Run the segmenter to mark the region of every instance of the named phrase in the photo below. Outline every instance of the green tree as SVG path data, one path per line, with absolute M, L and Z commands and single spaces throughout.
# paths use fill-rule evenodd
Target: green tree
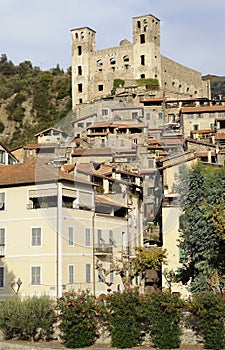
M 224 232 L 221 232 L 221 228 L 223 217 L 221 214 L 225 208 L 225 194 L 224 190 L 225 182 L 225 169 L 216 167 L 212 168 L 203 165 L 199 163 L 189 171 L 184 169 L 181 175 L 178 188 L 180 195 L 180 204 L 183 211 L 181 218 L 181 241 L 180 245 L 183 249 L 188 261 L 184 266 L 184 271 L 182 278 L 184 282 L 191 280 L 192 291 L 197 293 L 209 290 L 219 291 L 220 276 L 224 274 L 225 268 L 224 259 L 225 255 L 224 244 Z

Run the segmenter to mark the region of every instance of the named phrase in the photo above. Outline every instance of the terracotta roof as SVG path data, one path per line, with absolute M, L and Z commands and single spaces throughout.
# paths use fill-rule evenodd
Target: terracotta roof
M 206 151 L 204 152 L 197 152 L 194 154 L 198 157 L 204 157 L 208 156 L 208 152 Z M 215 156 L 216 154 L 216 152 L 214 151 L 210 153 L 212 154 L 210 155 Z
M 197 107 L 185 107 L 181 108 L 181 112 L 184 114 L 193 113 L 197 113 L 212 112 L 216 112 L 225 111 L 225 106 L 199 106 Z
M 85 148 L 75 149 L 74 152 L 70 155 L 75 156 L 96 156 L 107 155 L 111 156 L 112 154 L 112 149 L 110 148 L 105 147 L 101 147 L 99 148 Z
M 219 133 L 215 135 L 215 138 L 216 140 L 221 139 L 225 139 L 225 133 Z
M 218 146 L 209 142 L 206 142 L 201 140 L 197 140 L 190 138 L 186 138 L 185 142 L 188 143 L 193 143 L 207 146 L 212 147 L 216 147 Z
M 216 131 L 212 129 L 201 129 L 197 130 L 191 130 L 192 135 L 193 134 L 196 134 L 201 133 L 202 134 L 215 133 Z
M 43 182 L 51 182 L 61 180 L 65 180 L 87 184 L 91 184 L 91 183 L 75 177 L 53 166 L 46 163 L 46 160 L 40 159 L 31 159 L 23 163 L 15 164 L 0 168 L 0 186 L 13 186 L 25 184 L 33 184 Z

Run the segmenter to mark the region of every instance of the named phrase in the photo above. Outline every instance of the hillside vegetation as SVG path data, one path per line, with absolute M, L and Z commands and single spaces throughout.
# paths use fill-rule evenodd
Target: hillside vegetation
M 34 141 L 34 134 L 48 127 L 53 126 L 63 118 L 71 109 L 71 69 L 69 68 L 66 73 L 58 66 L 47 71 L 41 71 L 39 67 L 33 67 L 31 61 L 25 61 L 16 66 L 3 54 L 0 59 L 0 140 L 11 149 L 26 143 Z
M 35 141 L 34 135 L 42 130 L 55 125 L 71 111 L 71 66 L 65 73 L 58 65 L 48 71 L 42 71 L 39 67 L 33 66 L 30 61 L 26 61 L 22 62 L 18 65 L 14 65 L 12 61 L 7 58 L 6 54 L 2 54 L 0 58 L 0 141 L 10 149 Z M 212 75 L 208 75 L 202 78 L 211 80 L 211 84 L 212 98 L 219 98 L 225 96 L 225 77 L 219 77 Z
M 209 79 L 211 83 L 211 89 L 212 99 L 218 99 L 225 98 L 225 76 L 224 76 L 207 75 L 202 78 L 204 79 Z

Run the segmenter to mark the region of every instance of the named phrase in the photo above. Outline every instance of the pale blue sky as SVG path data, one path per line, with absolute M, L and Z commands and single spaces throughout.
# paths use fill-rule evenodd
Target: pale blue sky
M 161 20 L 161 53 L 165 56 L 199 71 L 203 74 L 225 75 L 225 66 L 224 62 L 225 50 L 224 40 L 225 30 L 225 0 L 219 0 L 110 0 L 0 0 L 1 4 L 0 15 L 0 55 L 5 54 L 15 64 L 28 60 L 32 62 L 34 66 L 38 66 L 45 70 L 55 67 L 57 63 L 66 70 L 71 64 L 71 29 L 86 26 L 90 27 L 96 31 L 96 40 L 97 50 L 113 46 L 118 46 L 120 41 L 125 38 L 132 41 L 132 17 L 148 14 L 152 14 Z

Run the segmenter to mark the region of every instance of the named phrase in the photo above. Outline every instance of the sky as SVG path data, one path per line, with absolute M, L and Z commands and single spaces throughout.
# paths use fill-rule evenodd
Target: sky
M 225 0 L 110 0 L 0 0 L 1 9 L 0 14 L 0 55 L 5 54 L 16 65 L 27 60 L 44 70 L 54 68 L 57 64 L 66 71 L 71 65 L 71 29 L 88 26 L 96 31 L 96 50 L 118 46 L 121 40 L 126 38 L 132 42 L 132 18 L 147 14 L 151 14 L 160 19 L 161 27 L 161 54 L 177 62 L 201 72 L 202 75 L 211 74 L 225 77 L 225 65 L 224 61 L 225 53 L 225 22 L 224 18 L 225 10 Z

